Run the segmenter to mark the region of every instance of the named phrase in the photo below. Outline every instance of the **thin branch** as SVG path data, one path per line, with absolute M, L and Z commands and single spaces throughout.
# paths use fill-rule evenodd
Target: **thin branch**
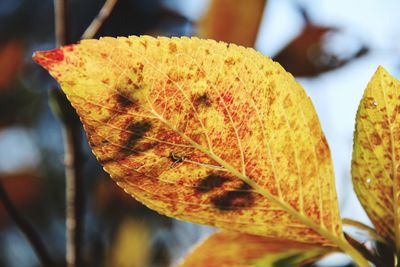
M 0 200 L 9 215 L 26 237 L 30 243 L 33 249 L 41 262 L 45 266 L 53 266 L 53 262 L 39 234 L 35 230 L 31 224 L 21 215 L 13 205 L 7 193 L 4 188 L 0 178 Z
M 76 267 L 81 265 L 81 257 L 83 218 L 83 191 L 82 168 L 83 157 L 81 149 L 81 129 L 80 124 L 64 124 L 63 128 L 65 159 L 66 192 L 66 232 L 67 246 L 66 251 L 67 267 Z
M 94 38 L 97 33 L 101 27 L 110 15 L 115 6 L 118 1 L 119 0 L 106 0 L 106 1 L 96 17 L 85 31 L 82 36 L 81 39 L 89 39 Z
M 84 204 L 82 168 L 83 154 L 81 146 L 81 125 L 75 111 L 67 100 L 60 89 L 49 91 L 54 95 L 53 104 L 58 109 L 60 118 L 63 125 L 63 131 L 65 155 L 66 196 L 66 257 L 67 267 L 77 267 L 81 266 L 81 254 L 83 227 L 83 220 Z M 69 44 L 71 40 L 68 8 L 69 0 L 54 0 L 55 16 L 56 42 L 57 46 Z
M 69 15 L 68 17 L 69 11 L 68 0 L 54 0 L 54 6 L 55 28 L 55 33 L 56 45 L 57 47 L 68 44 L 70 41 L 71 35 L 70 37 L 69 20 Z
M 84 182 L 82 173 L 83 167 L 84 154 L 82 150 L 81 141 L 81 124 L 78 116 L 63 92 L 58 88 L 52 88 L 49 92 L 49 102 L 54 114 L 59 118 L 62 123 L 63 137 L 64 141 L 66 188 L 66 255 L 67 267 L 76 267 L 81 266 L 82 262 L 81 252 L 83 228 L 84 198 Z

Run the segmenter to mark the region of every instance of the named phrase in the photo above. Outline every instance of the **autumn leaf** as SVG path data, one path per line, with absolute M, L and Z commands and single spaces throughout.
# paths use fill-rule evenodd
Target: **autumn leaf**
M 208 38 L 220 41 L 228 42 L 249 47 L 253 47 L 256 40 L 265 5 L 267 1 L 265 0 L 250 0 L 246 1 L 238 0 L 212 0 L 208 9 L 197 25 L 198 35 L 204 38 Z
M 195 247 L 193 251 L 187 255 L 178 267 L 201 267 L 205 266 L 212 267 L 256 267 L 261 266 L 265 267 L 280 266 L 304 266 L 314 262 L 330 252 L 330 249 L 309 245 L 302 243 L 284 240 L 279 240 L 252 235 L 224 231 L 212 234 L 200 244 Z
M 149 207 L 168 216 L 246 233 L 330 246 L 337 246 L 356 257 L 362 266 L 367 266 L 344 238 L 339 217 L 330 152 L 312 103 L 300 85 L 278 64 L 252 49 L 224 43 L 194 38 L 158 38 L 133 36 L 128 38 L 107 38 L 92 40 L 50 51 L 36 53 L 34 59 L 47 69 L 59 82 L 81 118 L 94 153 L 105 169 L 122 188 Z
M 352 174 L 354 187 L 360 201 L 374 225 L 378 233 L 383 236 L 385 240 L 391 241 L 399 252 L 400 246 L 400 201 L 399 197 L 400 187 L 399 165 L 400 151 L 400 118 L 396 116 L 400 109 L 399 102 L 400 82 L 391 76 L 383 67 L 379 67 L 369 83 L 366 89 L 358 110 L 356 121 L 356 128 L 354 136 L 354 142 L 352 166 Z

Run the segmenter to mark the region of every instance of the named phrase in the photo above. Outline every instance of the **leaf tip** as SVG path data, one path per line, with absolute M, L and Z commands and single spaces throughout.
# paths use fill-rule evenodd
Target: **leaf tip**
M 375 72 L 374 76 L 389 75 L 390 75 L 389 72 L 382 66 L 380 64 Z
M 51 71 L 55 65 L 63 61 L 64 59 L 64 52 L 67 51 L 72 51 L 74 47 L 74 45 L 70 45 L 54 49 L 52 50 L 35 52 L 32 57 L 34 61 L 35 61 L 44 68 L 49 71 Z

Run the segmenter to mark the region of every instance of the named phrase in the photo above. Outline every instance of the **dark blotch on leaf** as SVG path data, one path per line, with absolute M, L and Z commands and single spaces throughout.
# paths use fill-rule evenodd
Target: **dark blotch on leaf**
M 127 127 L 127 131 L 129 131 L 130 135 L 124 145 L 125 148 L 123 149 L 125 153 L 130 152 L 132 152 L 132 150 L 137 144 L 151 128 L 151 123 L 147 121 L 139 121 L 141 122 L 136 122 L 131 124 Z
M 250 187 L 249 185 L 243 182 L 241 186 L 236 190 L 238 191 L 230 191 L 223 193 L 223 194 L 213 198 L 211 201 L 216 208 L 222 211 L 227 211 L 235 209 L 246 208 L 252 206 L 254 202 L 254 198 L 251 191 L 249 191 Z
M 151 123 L 147 121 L 139 121 L 141 122 L 136 122 L 129 125 L 126 130 L 130 132 L 126 141 L 123 145 L 123 148 L 118 150 L 118 152 L 112 155 L 105 156 L 98 159 L 101 164 L 105 165 L 111 162 L 116 162 L 124 159 L 130 154 L 136 154 L 139 152 L 143 152 L 152 148 L 158 144 L 156 143 L 143 143 L 138 148 L 138 143 L 151 128 Z M 102 140 L 102 145 L 107 145 L 116 146 L 115 144 L 111 144 L 108 140 Z
M 115 99 L 119 106 L 123 108 L 128 108 L 137 105 L 136 101 L 135 100 L 131 100 L 129 97 L 119 94 L 115 96 Z
M 230 180 L 229 178 L 221 175 L 215 174 L 211 174 L 207 176 L 204 179 L 199 182 L 195 189 L 196 192 L 201 193 L 205 193 L 211 191 L 216 188 L 220 187 L 226 182 Z
M 102 158 L 98 158 L 99 161 L 101 165 L 105 165 L 112 162 L 117 161 L 118 161 L 118 158 L 109 157 L 106 157 Z
M 203 106 L 207 107 L 211 106 L 211 102 L 207 94 L 208 93 L 205 93 L 201 95 L 196 97 L 194 100 L 195 107 L 196 106 Z

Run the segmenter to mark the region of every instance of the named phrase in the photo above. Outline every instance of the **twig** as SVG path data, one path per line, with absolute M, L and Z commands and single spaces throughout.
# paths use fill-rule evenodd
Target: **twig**
M 83 154 L 81 146 L 81 125 L 75 111 L 67 100 L 62 91 L 57 89 L 49 92 L 54 94 L 54 104 L 57 106 L 63 126 L 63 131 L 65 155 L 66 196 L 66 257 L 67 267 L 77 267 L 81 266 L 81 253 L 83 226 L 83 214 L 84 210 L 83 203 L 83 185 L 82 168 Z M 57 47 L 71 43 L 70 36 L 68 6 L 69 0 L 54 0 L 55 15 L 56 43 Z
M 66 196 L 66 255 L 67 267 L 76 267 L 81 266 L 81 251 L 82 243 L 83 223 L 84 201 L 83 178 L 82 173 L 84 156 L 81 146 L 81 124 L 75 111 L 67 99 L 64 93 L 59 88 L 52 88 L 49 92 L 49 102 L 54 114 L 59 118 L 62 123 L 65 155 Z
M 66 235 L 67 243 L 66 252 L 67 267 L 76 267 L 81 265 L 81 256 L 83 217 L 83 193 L 82 166 L 83 158 L 81 148 L 81 128 L 80 124 L 63 124 L 63 130 L 65 157 L 66 194 Z
M 13 205 L 7 193 L 4 188 L 0 178 L 0 199 L 9 215 L 26 237 L 30 243 L 36 254 L 41 262 L 45 266 L 53 266 L 53 262 L 41 238 L 30 223 L 21 215 Z
M 106 0 L 106 1 L 101 9 L 98 14 L 85 31 L 82 36 L 81 39 L 89 39 L 94 38 L 97 33 L 106 20 L 110 15 L 118 0 Z
M 69 26 L 70 25 L 69 21 L 69 17 L 68 15 L 69 11 L 68 0 L 54 0 L 54 5 L 55 27 L 55 34 L 56 46 L 58 47 L 70 43 L 70 37 L 71 39 Z

